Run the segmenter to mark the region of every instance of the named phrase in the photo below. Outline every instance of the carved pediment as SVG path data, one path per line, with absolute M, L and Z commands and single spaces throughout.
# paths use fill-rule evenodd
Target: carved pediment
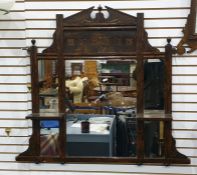
M 104 10 L 100 7 L 98 7 L 98 10 L 95 10 L 94 7 L 89 8 L 71 16 L 64 19 L 64 25 L 65 27 L 78 26 L 82 27 L 85 26 L 104 26 L 125 25 L 134 26 L 137 24 L 136 21 L 136 17 L 134 17 L 125 13 L 119 11 L 106 6 L 106 9 Z
M 77 56 L 95 55 L 93 56 L 108 55 L 131 55 L 136 52 L 136 47 L 138 32 L 141 31 L 144 33 L 143 40 L 141 44 L 145 52 L 160 52 L 149 44 L 147 34 L 144 29 L 143 24 L 140 28 L 137 24 L 138 18 L 109 7 L 104 8 L 103 10 L 100 6 L 97 10 L 91 7 L 71 16 L 64 18 L 61 25 L 62 29 L 61 37 L 63 40 L 62 51 L 65 55 L 74 56 L 79 55 Z M 54 41 L 52 45 L 48 48 L 43 51 L 43 53 L 53 53 L 57 52 L 57 46 L 60 44 L 57 38 L 58 30 L 58 25 L 53 37 Z

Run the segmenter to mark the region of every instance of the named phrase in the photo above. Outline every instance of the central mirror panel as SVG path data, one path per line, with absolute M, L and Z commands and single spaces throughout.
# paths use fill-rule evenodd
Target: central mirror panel
M 66 156 L 71 157 L 75 156 L 78 157 L 136 157 L 136 101 L 137 94 L 136 81 L 136 70 L 137 60 L 131 60 L 119 61 L 115 60 L 111 61 L 103 60 L 86 60 L 78 62 L 69 61 L 65 61 L 66 73 L 65 88 L 67 97 L 68 97 L 71 108 L 68 108 L 68 111 L 66 119 Z M 80 69 L 81 73 L 72 74 L 77 71 L 71 69 L 74 67 L 71 65 L 79 65 L 83 66 Z

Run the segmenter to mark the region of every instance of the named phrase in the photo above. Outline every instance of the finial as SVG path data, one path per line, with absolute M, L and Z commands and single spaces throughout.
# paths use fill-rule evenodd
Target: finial
M 171 38 L 169 36 L 167 39 L 168 44 L 172 43 L 171 42 Z
M 35 46 L 36 40 L 32 39 L 31 42 L 33 46 Z
M 103 8 L 102 7 L 100 4 L 98 7 L 99 14 L 101 12 Z

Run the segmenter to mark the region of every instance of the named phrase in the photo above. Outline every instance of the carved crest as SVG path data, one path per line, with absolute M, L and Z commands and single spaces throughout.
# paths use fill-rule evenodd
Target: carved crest
M 68 26 L 100 26 L 104 25 L 107 26 L 122 25 L 126 25 L 135 26 L 136 24 L 136 17 L 134 17 L 125 13 L 119 11 L 111 8 L 110 7 L 106 7 L 106 9 L 104 10 L 100 7 L 98 7 L 98 11 L 95 11 L 94 7 L 91 7 L 76 14 L 71 16 L 64 19 L 64 26 L 70 27 Z
M 76 55 L 80 55 L 84 56 L 89 55 L 113 55 L 117 54 L 124 55 L 130 55 L 134 52 L 136 52 L 136 45 L 137 41 L 136 39 L 138 30 L 143 30 L 144 34 L 144 40 L 141 44 L 143 45 L 144 51 L 149 52 L 159 52 L 158 50 L 150 45 L 147 38 L 147 34 L 142 26 L 142 28 L 137 30 L 137 17 L 132 16 L 114 9 L 107 7 L 103 10 L 100 6 L 96 11 L 93 6 L 69 17 L 63 19 L 63 49 L 64 55 L 74 56 Z M 52 45 L 48 48 L 44 50 L 44 53 L 51 53 L 57 52 L 57 29 L 54 35 L 54 41 Z

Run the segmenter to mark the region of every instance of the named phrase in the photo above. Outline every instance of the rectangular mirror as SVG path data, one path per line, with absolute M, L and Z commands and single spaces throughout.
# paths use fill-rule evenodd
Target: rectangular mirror
M 132 59 L 132 60 L 121 61 L 115 60 L 80 60 L 79 62 L 65 61 L 65 72 L 67 76 L 65 82 L 67 92 L 66 93 L 74 110 L 68 112 L 66 119 L 66 150 L 65 152 L 67 157 L 124 157 L 136 157 L 136 97 L 137 90 L 136 75 L 136 71 L 137 60 Z M 77 65 L 81 64 L 81 74 L 75 75 L 72 74 L 71 70 L 73 64 Z
M 39 71 L 38 69 L 39 77 L 39 111 L 41 114 L 50 113 L 53 115 L 58 113 L 58 77 L 56 71 L 56 61 L 54 60 L 40 60 L 38 61 Z
M 59 121 L 55 120 L 41 120 L 40 123 L 40 155 L 43 156 L 48 156 L 57 157 L 59 156 L 61 151 L 60 150 L 59 133 Z
M 145 146 L 144 152 L 144 156 L 150 158 L 159 158 L 163 156 L 163 151 L 164 151 L 163 147 L 164 141 L 164 122 L 162 121 L 147 121 L 145 122 L 144 123 L 144 148 Z
M 164 63 L 162 60 L 158 59 L 146 59 L 144 62 L 144 113 L 164 113 Z

